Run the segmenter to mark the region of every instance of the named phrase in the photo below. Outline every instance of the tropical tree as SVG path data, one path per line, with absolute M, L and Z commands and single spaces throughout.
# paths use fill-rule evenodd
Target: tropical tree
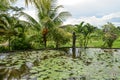
M 118 36 L 117 32 L 118 34 L 118 30 L 115 26 L 115 25 L 109 22 L 101 27 L 103 27 L 103 31 L 104 35 L 103 38 L 104 43 L 103 46 L 106 47 L 111 48 L 114 42 L 118 37 Z
M 15 29 L 15 25 L 17 22 L 14 17 L 10 17 L 10 15 L 6 14 L 1 14 L 0 17 L 1 20 L 0 20 L 2 23 L 0 27 L 0 31 L 1 29 L 0 33 L 4 35 L 6 35 L 6 36 L 9 40 L 9 51 L 10 49 L 10 42 L 11 36 L 16 35 L 18 33 L 13 29 Z
M 41 28 L 42 27 L 41 22 L 40 22 L 32 17 L 32 16 L 24 12 L 19 13 L 21 14 L 21 16 L 25 17 L 27 21 L 31 26 L 28 30 L 27 34 L 29 34 L 29 38 L 32 43 L 33 45 L 34 43 L 33 47 L 37 47 L 36 48 L 40 47 L 41 41 L 42 36 L 40 35 L 42 35 Z M 39 19 L 39 18 L 38 17 L 38 19 Z M 35 45 L 36 46 L 34 46 L 34 45 Z
M 58 12 L 60 8 L 64 7 L 61 5 L 57 5 L 55 0 L 40 0 L 41 7 L 40 5 L 39 9 L 40 7 L 39 11 L 40 10 L 38 15 L 39 15 L 41 21 L 43 26 L 42 25 L 43 29 L 43 35 L 45 46 L 46 48 L 46 44 L 47 38 L 46 40 L 47 37 L 45 36 L 49 33 L 48 32 L 52 34 L 53 35 L 55 34 L 51 32 L 54 32 L 50 30 L 53 30 L 54 27 L 59 27 L 62 23 L 65 18 L 71 15 L 69 13 L 64 11 L 65 12 Z M 39 6 L 38 3 L 37 5 Z
M 82 22 L 78 25 L 76 25 L 77 27 L 77 32 L 81 34 L 79 35 L 83 37 L 79 37 L 83 39 L 81 40 L 83 44 L 80 44 L 84 47 L 87 47 L 88 43 L 91 33 L 93 33 L 93 32 L 95 29 L 96 28 L 92 25 L 88 23 L 84 24 L 84 22 Z
M 29 21 L 30 22 L 32 23 L 38 32 L 40 32 L 41 30 L 43 39 L 44 45 L 45 48 L 47 44 L 47 39 L 48 35 L 53 35 L 55 34 L 51 32 L 54 32 L 52 31 L 54 27 L 59 27 L 62 23 L 63 19 L 64 21 L 66 17 L 70 16 L 71 15 L 67 12 L 66 11 L 62 12 L 58 12 L 59 8 L 64 7 L 60 5 L 58 7 L 56 4 L 56 0 L 40 0 L 36 3 L 37 2 L 34 2 L 35 8 L 36 6 L 38 20 L 36 20 L 30 16 L 24 13 L 24 15 Z
M 80 47 L 83 47 L 83 39 L 84 41 L 83 37 L 84 38 L 81 32 L 82 32 L 82 28 L 84 27 L 84 22 L 83 21 L 79 24 L 75 25 L 76 27 L 75 32 L 76 30 L 76 33 L 80 36 L 77 38 L 79 41 Z
M 1 10 L 4 12 L 0 13 L 0 31 L 1 35 L 2 35 L 6 36 L 9 42 L 9 51 L 10 49 L 11 38 L 14 36 L 17 36 L 23 34 L 24 34 L 25 30 L 25 27 L 30 24 L 24 21 L 20 20 L 19 19 L 19 15 L 20 17 L 19 13 L 24 9 L 22 8 L 21 8 L 9 6 L 7 9 L 8 10 L 3 11 L 1 8 Z M 11 12 L 13 13 L 10 13 Z

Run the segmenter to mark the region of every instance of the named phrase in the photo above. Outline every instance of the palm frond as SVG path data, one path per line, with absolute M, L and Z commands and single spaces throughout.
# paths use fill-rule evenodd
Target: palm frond
M 25 12 L 21 12 L 21 16 L 24 16 L 29 22 L 30 24 L 31 22 L 31 26 L 32 24 L 35 28 L 40 30 L 41 26 L 41 23 L 37 22 L 37 20 L 36 20 L 32 17 L 26 13 Z
M 53 21 L 55 21 L 59 19 L 59 21 L 63 21 L 67 18 L 71 16 L 72 15 L 68 12 L 60 12 L 60 13 L 56 15 L 53 19 Z

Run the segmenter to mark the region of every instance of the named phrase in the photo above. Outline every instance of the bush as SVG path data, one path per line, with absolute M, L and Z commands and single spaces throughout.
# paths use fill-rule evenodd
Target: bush
M 65 32 L 64 29 L 58 28 L 54 28 L 53 30 L 53 34 L 52 37 L 53 35 L 53 40 L 56 44 L 56 48 L 57 48 L 61 45 L 65 44 L 70 41 L 71 37 L 72 39 L 72 34 L 68 32 Z
M 17 38 L 13 40 L 12 39 L 11 44 L 12 50 L 25 50 L 33 48 L 31 46 L 31 45 L 28 40 L 27 40 L 23 38 Z
M 111 48 L 113 45 L 114 41 L 118 38 L 116 34 L 108 33 L 106 33 L 103 38 L 104 43 L 105 42 L 103 46 L 107 46 L 105 47 Z M 106 44 L 107 45 L 105 45 L 105 44 Z
M 8 48 L 3 46 L 0 46 L 0 52 L 4 52 L 8 51 Z

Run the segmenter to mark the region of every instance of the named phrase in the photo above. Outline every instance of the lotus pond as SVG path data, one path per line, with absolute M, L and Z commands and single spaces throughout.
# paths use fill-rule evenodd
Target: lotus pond
M 76 50 L 76 54 L 77 58 L 73 59 L 71 56 L 72 53 L 70 48 L 67 52 L 59 50 L 52 50 L 34 51 L 30 51 L 6 54 L 1 53 L 0 56 L 0 80 L 120 80 L 120 50 L 118 49 L 98 49 L 100 48 L 93 49 L 95 48 L 81 49 L 77 48 Z

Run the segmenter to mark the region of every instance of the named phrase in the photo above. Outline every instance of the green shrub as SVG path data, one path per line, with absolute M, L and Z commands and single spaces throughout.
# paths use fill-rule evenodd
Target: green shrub
M 8 48 L 3 46 L 0 46 L 0 52 L 4 52 L 8 51 Z
M 25 50 L 33 48 L 31 46 L 31 45 L 28 40 L 27 40 L 23 38 L 17 38 L 13 40 L 12 39 L 11 44 L 12 50 Z
M 53 38 L 54 43 L 55 41 L 56 47 L 57 49 L 60 45 L 64 45 L 68 42 L 69 42 L 72 37 L 72 34 L 68 32 L 65 32 L 64 29 L 58 28 L 54 28 L 53 31 L 52 35 L 53 34 L 52 36 Z
M 118 38 L 116 34 L 108 33 L 106 33 L 103 38 L 104 43 L 105 42 L 103 46 L 105 46 L 109 48 L 112 48 L 113 44 L 117 38 Z

